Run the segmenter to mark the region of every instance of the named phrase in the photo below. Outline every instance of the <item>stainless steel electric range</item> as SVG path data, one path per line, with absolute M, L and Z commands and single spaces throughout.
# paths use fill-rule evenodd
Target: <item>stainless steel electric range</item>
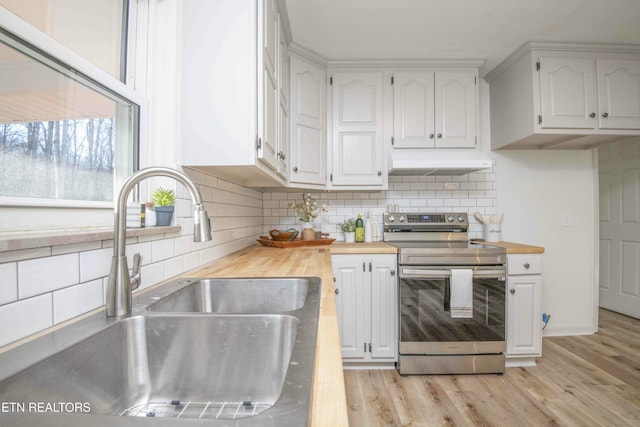
M 505 368 L 505 306 L 506 250 L 501 248 L 470 243 L 468 235 L 469 223 L 467 213 L 384 213 L 384 241 L 398 247 L 400 337 L 398 369 L 401 374 L 446 374 L 503 373 Z

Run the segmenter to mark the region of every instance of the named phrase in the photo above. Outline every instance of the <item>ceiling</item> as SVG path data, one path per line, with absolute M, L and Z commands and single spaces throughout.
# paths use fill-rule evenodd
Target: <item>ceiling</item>
M 285 0 L 292 34 L 293 42 L 329 60 L 434 59 L 482 59 L 487 61 L 480 69 L 483 76 L 513 51 L 527 41 L 640 44 L 640 0 L 379 0 Z

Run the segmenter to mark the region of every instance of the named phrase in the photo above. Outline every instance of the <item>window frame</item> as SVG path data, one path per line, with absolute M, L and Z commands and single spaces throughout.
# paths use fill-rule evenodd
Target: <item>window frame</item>
M 0 27 L 12 37 L 16 38 L 31 46 L 53 60 L 79 72 L 82 76 L 94 82 L 98 87 L 103 88 L 130 103 L 138 106 L 138 119 L 134 129 L 138 137 L 138 148 L 131 165 L 134 170 L 138 169 L 143 148 L 146 144 L 148 108 L 147 98 L 135 90 L 135 86 L 142 87 L 144 76 L 138 76 L 134 66 L 141 61 L 137 53 L 144 51 L 144 45 L 140 45 L 141 38 L 137 28 L 139 17 L 145 17 L 144 8 L 148 8 L 147 1 L 130 0 L 126 2 L 128 8 L 126 29 L 122 31 L 130 36 L 127 41 L 128 48 L 122 62 L 126 62 L 126 83 L 117 79 L 55 40 L 24 21 L 0 5 Z M 69 224 L 52 224 L 48 223 L 24 225 L 16 224 L 16 230 L 33 229 L 68 228 L 95 226 L 103 226 L 111 223 L 112 218 L 113 202 L 46 199 L 36 198 L 25 198 L 0 196 L 0 208 L 10 208 L 26 210 L 38 210 L 45 214 L 45 208 L 70 210 Z M 116 164 L 114 184 L 114 193 L 130 172 L 119 170 Z M 12 230 L 0 226 L 0 232 Z M 96 212 L 105 211 L 97 219 Z M 19 218 L 19 215 L 8 218 Z

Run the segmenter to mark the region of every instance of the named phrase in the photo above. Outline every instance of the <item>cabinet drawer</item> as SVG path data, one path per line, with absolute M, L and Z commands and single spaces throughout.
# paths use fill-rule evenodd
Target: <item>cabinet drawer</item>
M 507 275 L 541 274 L 541 255 L 522 254 L 507 255 Z

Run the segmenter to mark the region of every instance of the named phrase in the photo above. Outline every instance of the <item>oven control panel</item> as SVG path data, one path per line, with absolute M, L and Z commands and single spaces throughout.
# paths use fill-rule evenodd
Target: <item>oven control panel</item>
M 436 227 L 445 225 L 449 226 L 453 225 L 467 227 L 468 225 L 468 217 L 467 213 L 385 213 L 383 217 L 385 226 L 415 226 L 428 229 L 430 227 Z

